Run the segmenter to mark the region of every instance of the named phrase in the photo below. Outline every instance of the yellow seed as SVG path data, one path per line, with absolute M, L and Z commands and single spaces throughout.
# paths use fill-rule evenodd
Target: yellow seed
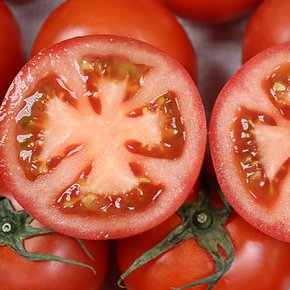
M 94 205 L 97 200 L 97 198 L 96 194 L 89 194 L 85 195 L 82 199 L 82 202 L 86 207 L 90 207 Z
M 147 177 L 143 177 L 139 178 L 139 183 L 151 183 L 151 180 Z
M 95 67 L 95 71 L 99 73 L 102 73 L 103 72 L 103 68 L 101 62 L 99 61 L 95 61 L 94 63 Z
M 44 174 L 48 173 L 48 167 L 46 163 L 42 163 L 38 166 L 38 170 L 40 174 Z
M 156 101 L 157 106 L 160 107 L 164 105 L 165 101 L 165 97 L 161 96 L 162 97 L 159 97 Z
M 279 82 L 275 82 L 273 85 L 273 89 L 278 92 L 282 92 L 286 91 L 286 86 Z
M 147 150 L 150 151 L 152 150 L 152 145 L 148 144 L 147 146 Z
M 90 71 L 94 70 L 94 68 L 92 64 L 86 60 L 81 60 L 80 64 L 82 69 L 84 70 L 88 70 Z
M 59 94 L 59 99 L 63 100 L 65 96 L 64 92 L 61 91 Z
M 257 171 L 250 176 L 249 177 L 249 181 L 252 182 L 256 181 L 256 179 L 261 179 L 262 175 L 261 171 Z
M 142 109 L 142 113 L 143 115 L 147 113 L 149 111 L 147 107 L 143 107 Z

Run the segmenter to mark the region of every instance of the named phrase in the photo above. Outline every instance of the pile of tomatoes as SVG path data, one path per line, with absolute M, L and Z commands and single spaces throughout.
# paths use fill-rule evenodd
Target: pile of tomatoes
M 35 17 L 42 4 L 35 0 L 9 0 L 0 2 L 0 97 L 2 104 L 0 111 L 0 273 L 1 290 L 98 289 L 160 290 L 175 289 L 223 289 L 290 290 L 290 198 L 290 0 L 84 0 L 50 1 L 46 8 L 56 6 L 46 20 L 41 18 L 41 26 L 33 42 L 29 43 L 18 22 L 29 24 L 23 17 Z M 233 27 L 238 28 L 243 37 L 239 37 L 240 69 L 229 77 L 222 68 L 234 69 L 227 44 L 235 36 L 226 34 Z M 206 30 L 211 39 L 222 39 L 221 48 L 207 47 L 203 37 Z M 221 69 L 217 63 L 220 53 L 225 60 Z

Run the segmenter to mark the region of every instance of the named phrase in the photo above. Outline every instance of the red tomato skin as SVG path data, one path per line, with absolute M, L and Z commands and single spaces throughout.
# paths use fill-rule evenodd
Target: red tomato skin
M 287 0 L 266 0 L 261 4 L 251 18 L 246 29 L 243 40 L 243 64 L 252 57 L 258 53 L 268 48 L 277 44 L 285 42 L 290 41 L 290 2 Z
M 134 38 L 148 43 L 162 50 L 182 64 L 188 71 L 195 80 L 196 78 L 196 59 L 194 49 L 186 33 L 173 15 L 161 4 L 154 0 L 141 0 L 137 1 L 131 0 L 88 0 L 80 1 L 68 0 L 56 9 L 49 17 L 44 24 L 37 36 L 32 49 L 32 56 L 41 50 L 63 40 L 77 36 L 96 34 L 110 34 Z
M 185 0 L 162 0 L 166 5 L 176 13 L 188 19 L 199 22 L 204 23 L 221 23 L 233 20 L 241 16 L 254 7 L 259 4 L 262 0 L 203 0 L 195 0 L 191 1 Z
M 95 261 L 91 261 L 78 244 L 73 238 L 58 234 L 48 234 L 41 236 L 32 238 L 24 243 L 28 252 L 46 253 L 60 256 L 89 264 L 94 267 L 96 271 L 96 275 L 93 274 L 91 270 L 68 264 L 59 262 L 32 262 L 20 256 L 7 247 L 0 247 L 1 263 L 0 267 L 1 275 L 0 280 L 1 286 L 1 290 L 36 290 L 40 289 L 45 290 L 61 290 L 65 289 L 76 290 L 90 290 L 101 289 L 107 273 L 109 250 L 108 243 L 104 241 L 84 241 L 91 254 L 95 257 Z
M 0 65 L 0 76 L 1 80 L 0 91 L 0 102 L 3 99 L 9 86 L 13 79 L 21 68 L 24 63 L 24 51 L 21 39 L 21 35 L 20 30 L 16 21 L 12 13 L 2 0 L 0 3 L 0 56 L 1 60 Z
M 257 230 L 249 224 L 244 221 L 239 215 L 233 212 L 226 226 L 235 250 L 235 259 L 230 270 L 224 275 L 214 288 L 216 290 L 230 290 L 234 289 L 239 290 L 249 289 L 262 290 L 268 289 L 283 290 L 288 290 L 290 286 L 290 266 L 289 262 L 290 252 L 290 247 L 288 243 L 282 242 L 272 238 Z M 215 268 L 212 260 L 209 254 L 199 246 L 195 239 L 190 239 L 182 242 L 162 255 L 133 272 L 124 280 L 128 290 L 168 290 L 174 287 L 179 287 L 214 273 Z M 143 234 L 126 239 L 117 241 L 117 253 L 118 261 L 121 273 L 125 271 L 135 259 L 162 240 L 168 233 L 180 223 L 180 216 L 174 215 L 164 223 L 154 229 Z M 201 285 L 187 289 L 198 290 L 206 290 L 208 285 Z
M 90 259 L 75 239 L 58 233 L 52 233 L 33 237 L 24 241 L 24 245 L 27 252 L 44 253 L 78 261 L 92 266 L 96 271 L 95 276 L 90 269 L 85 268 L 60 262 L 46 261 L 33 262 L 26 259 L 5 246 L 0 247 L 0 254 L 1 258 L 0 269 L 1 274 L 0 277 L 1 290 L 61 290 L 65 289 L 74 290 L 93 290 L 102 289 L 109 267 L 109 241 L 89 241 L 83 240 L 85 245 L 94 258 L 94 262 Z M 22 209 L 9 192 L 3 188 L 2 180 L 0 182 L 1 194 L 9 198 L 16 210 Z M 34 220 L 32 225 L 38 227 L 43 227 L 38 221 Z

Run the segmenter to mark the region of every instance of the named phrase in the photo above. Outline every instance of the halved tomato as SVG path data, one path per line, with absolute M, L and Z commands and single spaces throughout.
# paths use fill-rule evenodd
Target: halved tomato
M 219 95 L 213 111 L 210 128 L 210 144 L 214 165 L 218 179 L 224 193 L 236 211 L 250 223 L 265 233 L 282 240 L 290 242 L 290 176 L 289 172 L 290 164 L 290 42 L 262 52 L 244 65 L 241 69 L 226 85 Z
M 168 218 L 183 203 L 197 179 L 204 156 L 206 137 L 205 115 L 199 94 L 190 76 L 181 65 L 160 51 L 145 43 L 126 38 L 107 36 L 89 36 L 71 39 L 44 51 L 31 60 L 18 75 L 11 86 L 1 111 L 1 170 L 5 183 L 23 207 L 45 225 L 59 232 L 72 236 L 90 239 L 105 239 L 129 236 L 148 229 Z

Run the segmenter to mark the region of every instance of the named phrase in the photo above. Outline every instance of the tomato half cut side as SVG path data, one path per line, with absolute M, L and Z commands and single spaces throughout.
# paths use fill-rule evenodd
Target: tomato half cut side
M 177 210 L 186 198 L 197 179 L 204 156 L 206 137 L 205 115 L 200 97 L 194 83 L 183 67 L 160 51 L 145 43 L 126 38 L 107 36 L 87 36 L 65 41 L 37 55 L 26 65 L 13 82 L 1 111 L 2 121 L 0 129 L 2 138 L 1 155 L 2 174 L 6 184 L 23 207 L 44 224 L 57 231 L 72 236 L 89 239 L 102 239 L 122 237 L 144 231 L 161 222 Z
M 290 214 L 289 210 L 290 196 L 290 177 L 289 173 L 290 163 L 290 42 L 272 48 L 263 52 L 244 65 L 241 69 L 226 85 L 220 94 L 214 108 L 210 128 L 210 144 L 212 156 L 218 179 L 224 193 L 238 213 L 250 223 L 262 231 L 278 239 L 290 242 Z

